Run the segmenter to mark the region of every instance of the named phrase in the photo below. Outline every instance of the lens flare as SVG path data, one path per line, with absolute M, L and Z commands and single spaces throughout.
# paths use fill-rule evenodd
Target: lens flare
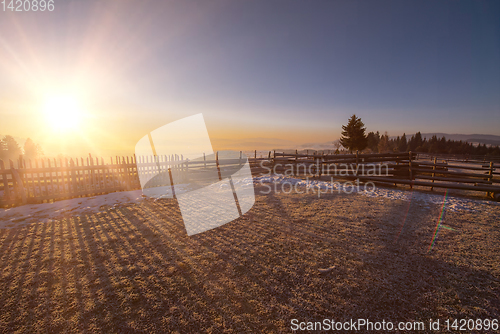
M 443 228 L 454 231 L 456 230 L 452 228 L 444 225 L 442 225 L 442 223 L 445 211 L 446 202 L 448 197 L 448 190 L 447 188 L 444 196 L 443 203 L 439 219 L 435 230 L 434 235 L 431 241 L 428 251 L 429 252 L 431 251 L 434 245 L 440 228 Z
M 405 216 L 403 222 L 403 223 L 399 232 L 395 240 L 395 242 L 397 242 L 403 230 L 406 223 L 406 222 L 410 208 L 412 201 L 413 193 L 413 189 L 410 194 L 410 198 L 408 203 L 408 207 L 407 207 Z

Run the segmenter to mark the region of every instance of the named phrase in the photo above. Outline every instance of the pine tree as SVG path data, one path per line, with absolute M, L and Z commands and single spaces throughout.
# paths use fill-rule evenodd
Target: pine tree
M 39 145 L 34 143 L 29 137 L 25 142 L 24 147 L 24 155 L 25 159 L 35 159 L 42 155 L 41 149 Z
M 4 144 L 6 149 L 6 153 L 4 157 L 7 161 L 10 159 L 14 160 L 18 159 L 22 152 L 17 142 L 12 136 L 8 135 L 7 135 L 3 137 L 3 142 Z
M 385 134 L 381 136 L 378 146 L 378 149 L 379 153 L 384 153 L 388 151 L 389 151 L 389 137 L 387 132 L 385 132 Z
M 375 153 L 378 152 L 378 146 L 380 139 L 374 132 L 369 132 L 367 135 L 367 146 L 371 151 Z
M 0 160 L 1 160 L 5 161 L 7 156 L 7 147 L 5 142 L 1 139 L 0 140 Z
M 349 120 L 347 126 L 342 125 L 343 130 L 341 134 L 340 143 L 352 153 L 353 150 L 357 150 L 361 151 L 367 147 L 367 139 L 365 133 L 366 128 L 364 127 L 364 123 L 354 113 Z
M 404 133 L 399 142 L 398 148 L 399 152 L 405 152 L 407 148 L 407 141 L 406 134 Z

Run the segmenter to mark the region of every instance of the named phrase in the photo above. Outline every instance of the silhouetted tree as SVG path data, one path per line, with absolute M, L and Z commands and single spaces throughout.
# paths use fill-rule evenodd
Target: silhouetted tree
M 390 150 L 389 145 L 389 139 L 388 134 L 386 131 L 385 134 L 381 136 L 378 146 L 378 149 L 379 153 L 384 153 Z
M 404 133 L 400 140 L 398 144 L 398 151 L 401 152 L 405 152 L 408 144 L 407 141 L 407 139 L 405 133 Z
M 354 113 L 349 120 L 347 125 L 342 125 L 343 130 L 341 134 L 340 143 L 352 153 L 353 150 L 357 150 L 361 151 L 367 147 L 367 139 L 365 133 L 366 128 L 364 127 L 364 123 Z
M 5 163 L 7 163 L 9 159 L 15 160 L 18 159 L 22 152 L 17 142 L 12 136 L 8 135 L 7 135 L 2 139 L 4 151 L 2 153 L 2 161 L 3 159 Z
M 25 142 L 24 147 L 24 158 L 27 159 L 36 159 L 40 157 L 43 153 L 41 148 L 39 144 L 35 144 L 29 137 Z
M 423 142 L 422 136 L 420 132 L 417 132 L 416 134 L 412 136 L 408 142 L 407 150 L 412 151 L 418 151 L 417 148 L 421 146 L 422 146 Z
M 5 161 L 7 156 L 7 147 L 5 142 L 1 139 L 0 140 L 0 160 L 1 160 Z
M 369 132 L 367 136 L 367 147 L 373 152 L 378 152 L 378 144 L 380 140 L 380 136 L 378 130 L 376 135 L 374 132 Z
M 427 153 L 461 154 L 495 156 L 500 156 L 500 147 L 491 145 L 482 144 L 476 145 L 465 141 L 461 141 L 448 140 L 444 137 L 438 138 L 435 134 L 428 140 L 422 137 L 421 133 L 419 131 L 406 142 L 406 137 L 405 133 L 401 138 L 392 139 L 388 139 L 387 144 L 387 151 L 397 150 L 401 152 L 410 151 Z M 385 150 L 386 144 L 382 143 L 379 148 Z M 369 132 L 368 136 L 369 140 L 372 136 L 373 132 Z M 383 135 L 380 139 L 381 142 L 384 137 Z

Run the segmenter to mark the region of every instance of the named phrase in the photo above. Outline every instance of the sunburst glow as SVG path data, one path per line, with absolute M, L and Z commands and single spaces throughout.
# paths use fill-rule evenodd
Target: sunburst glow
M 74 130 L 78 128 L 80 124 L 82 116 L 82 111 L 80 103 L 74 96 L 68 95 L 58 95 L 46 99 L 42 110 L 48 124 L 55 130 L 62 131 L 64 132 Z

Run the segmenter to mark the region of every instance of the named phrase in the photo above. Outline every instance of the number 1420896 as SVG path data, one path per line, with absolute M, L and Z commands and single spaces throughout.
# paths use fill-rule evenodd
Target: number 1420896
M 55 7 L 54 0 L 4 0 L 0 2 L 2 6 L 3 11 L 11 11 L 15 12 L 28 11 L 36 12 L 34 11 L 54 11 Z

